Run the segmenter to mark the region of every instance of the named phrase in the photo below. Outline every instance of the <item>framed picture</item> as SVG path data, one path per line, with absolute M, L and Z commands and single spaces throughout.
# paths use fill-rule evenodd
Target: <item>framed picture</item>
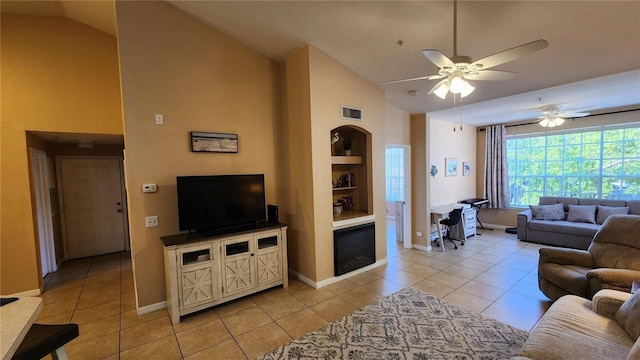
M 199 132 L 192 131 L 190 134 L 191 138 L 191 152 L 211 152 L 234 153 L 238 152 L 238 134 Z
M 469 176 L 471 171 L 471 167 L 470 162 L 463 162 L 463 168 L 462 175 L 465 176 Z
M 445 170 L 446 168 L 445 176 L 449 177 L 450 176 L 457 176 L 457 158 L 445 158 Z

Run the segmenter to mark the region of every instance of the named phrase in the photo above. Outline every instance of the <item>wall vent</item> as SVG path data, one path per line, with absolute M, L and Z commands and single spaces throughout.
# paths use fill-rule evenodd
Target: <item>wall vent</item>
M 356 120 L 362 120 L 362 109 L 354 107 L 348 106 L 341 106 L 341 118 L 343 119 Z

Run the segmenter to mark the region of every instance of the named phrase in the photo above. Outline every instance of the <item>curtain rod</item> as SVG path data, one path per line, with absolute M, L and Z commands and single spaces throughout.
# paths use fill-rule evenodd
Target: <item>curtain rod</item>
M 614 114 L 630 112 L 639 111 L 640 109 L 640 108 L 636 109 L 631 109 L 615 111 L 597 114 L 591 114 L 580 118 L 592 117 L 604 115 L 610 115 Z M 532 121 L 534 122 L 521 123 L 517 124 L 505 125 L 505 127 L 516 127 L 520 126 L 536 124 L 540 122 L 538 121 Z M 479 131 L 486 131 L 486 126 L 484 127 L 479 129 Z M 577 118 L 575 117 L 571 118 L 568 118 L 574 120 Z

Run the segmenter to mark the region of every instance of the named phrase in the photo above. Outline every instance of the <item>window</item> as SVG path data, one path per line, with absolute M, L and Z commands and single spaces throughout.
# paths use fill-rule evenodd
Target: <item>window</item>
M 510 201 L 511 207 L 526 207 L 530 204 L 537 204 L 540 196 L 557 196 L 610 199 L 640 199 L 640 124 L 636 123 L 629 126 L 616 128 L 606 127 L 592 128 L 569 132 L 510 136 L 507 140 L 507 156 L 511 197 Z
M 403 148 L 388 148 L 386 151 L 386 201 L 404 201 L 404 171 Z

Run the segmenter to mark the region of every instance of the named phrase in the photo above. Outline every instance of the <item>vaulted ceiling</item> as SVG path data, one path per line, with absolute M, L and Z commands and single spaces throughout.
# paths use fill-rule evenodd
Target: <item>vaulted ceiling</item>
M 550 43 L 548 48 L 495 68 L 521 74 L 513 80 L 475 82 L 476 90 L 457 105 L 466 123 L 476 125 L 535 119 L 539 106 L 557 103 L 564 110 L 579 109 L 595 113 L 617 108 L 640 107 L 640 1 L 458 1 L 458 54 L 471 56 L 475 60 L 538 39 L 545 39 Z M 453 55 L 453 1 L 196 1 L 168 0 L 170 4 L 279 62 L 305 44 L 313 45 L 384 90 L 388 101 L 411 113 L 429 113 L 431 117 L 449 120 L 452 116 L 453 101 L 450 95 L 445 101 L 426 92 L 437 82 L 428 80 L 388 85 L 379 85 L 385 81 L 434 74 L 439 70 L 421 54 L 422 49 L 436 49 L 448 56 Z M 111 1 L 3 1 L 2 12 L 65 16 L 98 28 L 115 35 L 114 7 Z M 412 90 L 418 91 L 414 97 L 408 93 Z

